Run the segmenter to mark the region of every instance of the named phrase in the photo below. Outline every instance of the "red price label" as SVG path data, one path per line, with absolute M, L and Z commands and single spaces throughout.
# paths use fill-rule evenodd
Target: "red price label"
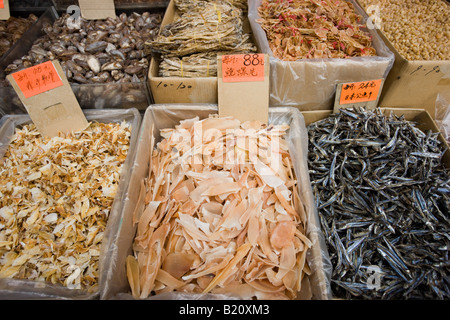
M 0 9 L 3 9 L 4 7 L 4 1 L 2 0 L 0 0 Z
M 241 54 L 239 55 L 226 55 L 222 56 L 222 78 L 223 82 L 235 82 L 258 81 L 264 81 L 264 54 Z
M 63 85 L 63 83 L 51 60 L 46 62 L 14 73 L 13 72 L 12 76 L 23 93 L 26 99 L 36 95 Z
M 343 83 L 340 98 L 340 103 L 341 105 L 345 104 L 375 101 L 377 98 L 381 87 L 382 79 L 366 81 L 359 82 L 347 83 Z

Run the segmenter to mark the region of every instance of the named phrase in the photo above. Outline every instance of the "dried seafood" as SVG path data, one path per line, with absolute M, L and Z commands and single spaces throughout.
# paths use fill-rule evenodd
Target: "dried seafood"
M 305 256 L 312 243 L 305 234 L 306 224 L 306 215 L 298 193 L 298 187 L 284 135 L 288 129 L 287 125 L 264 125 L 256 121 L 243 123 L 231 117 L 220 118 L 212 116 L 201 121 L 198 117 L 182 121 L 173 129 L 161 130 L 162 140 L 152 152 L 149 174 L 141 188 L 141 198 L 146 203 L 143 212 L 136 211 L 133 220 L 137 225 L 137 231 L 134 241 L 134 255 L 127 256 L 127 275 L 134 298 L 145 298 L 152 293 L 156 294 L 175 291 L 190 293 L 227 293 L 237 295 L 244 299 L 281 299 L 294 298 L 300 290 L 303 277 L 311 273 Z
M 27 18 L 19 17 L 11 17 L 7 20 L 0 20 L 0 57 L 7 51 L 10 49 L 10 48 L 25 32 L 38 18 L 34 14 L 30 14 Z
M 405 0 L 401 1 L 391 0 L 359 0 L 359 2 L 366 10 L 367 14 L 377 22 L 383 33 L 401 55 L 408 60 L 450 60 L 450 5 L 443 0 Z
M 47 34 L 36 40 L 28 54 L 16 60 L 5 69 L 5 73 L 11 73 L 24 68 L 50 60 L 58 59 L 69 82 L 83 84 L 88 83 L 139 82 L 143 80 L 147 74 L 149 62 L 144 46 L 145 42 L 153 39 L 157 34 L 162 19 L 160 14 L 152 14 L 147 11 L 141 14 L 133 13 L 128 16 L 124 13 L 115 18 L 108 18 L 104 20 L 88 20 L 81 18 L 77 20 L 71 19 L 69 14 L 65 14 L 51 25 L 47 23 L 42 30 Z
M 375 56 L 377 51 L 373 48 L 371 37 L 368 32 L 362 30 L 365 26 L 361 24 L 362 16 L 356 13 L 352 3 L 342 0 L 279 0 L 275 1 L 263 0 L 258 10 L 260 17 L 257 21 L 266 33 L 270 48 L 276 58 L 287 61 L 294 61 L 299 59 L 320 58 L 347 58 L 361 56 Z
M 93 122 L 86 130 L 52 138 L 43 138 L 32 123 L 17 129 L 0 165 L 0 277 L 52 282 L 73 289 L 84 289 L 90 292 L 96 291 L 98 283 L 100 247 L 112 204 L 117 191 L 120 172 L 128 152 L 130 133 L 130 125 L 124 122 L 107 124 Z
M 166 77 L 185 77 L 189 78 L 198 77 L 204 77 L 217 76 L 217 55 L 236 54 L 252 52 L 254 50 L 249 50 L 247 51 L 240 51 L 218 52 L 214 51 L 194 54 L 182 57 L 163 57 L 159 67 L 159 76 Z
M 379 109 L 372 111 L 353 109 L 345 109 L 323 120 L 313 123 L 309 127 L 309 146 L 308 165 L 321 223 L 333 266 L 332 283 L 333 296 L 341 298 L 376 299 L 450 299 L 448 280 L 450 269 L 448 253 L 450 234 L 450 176 L 440 160 L 445 151 L 437 138 L 438 133 L 424 132 L 418 129 L 413 122 L 394 115 L 384 115 Z
M 176 56 L 180 57 L 196 53 L 215 51 L 231 51 L 242 50 L 241 48 L 251 47 L 256 50 L 250 42 L 250 35 L 243 32 L 243 15 L 241 10 L 226 2 L 218 1 L 211 2 L 201 1 L 197 1 L 192 9 L 187 12 L 181 14 L 180 18 L 162 28 L 159 35 L 155 40 L 146 42 L 153 52 L 160 53 L 167 57 L 171 57 Z
M 198 1 L 186 0 L 174 0 L 174 2 L 177 8 L 180 12 L 186 12 L 194 10 L 198 3 Z M 210 2 L 215 2 L 220 1 L 229 3 L 235 7 L 241 9 L 244 14 L 247 12 L 248 8 L 247 4 L 247 0 L 203 0 L 201 1 Z

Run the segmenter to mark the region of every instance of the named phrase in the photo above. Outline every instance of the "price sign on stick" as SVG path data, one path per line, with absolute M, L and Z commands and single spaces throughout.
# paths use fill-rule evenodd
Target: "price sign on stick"
M 9 4 L 8 0 L 0 0 L 0 20 L 8 20 L 10 17 L 10 11 Z
M 41 134 L 47 136 L 51 137 L 56 135 L 60 132 L 67 133 L 85 129 L 88 123 L 68 82 L 58 61 L 55 60 L 46 62 L 14 73 L 7 76 L 8 79 L 18 95 L 26 109 L 31 119 Z
M 116 17 L 114 1 L 112 0 L 80 0 L 78 1 L 81 11 L 81 16 L 88 20 L 94 20 L 105 19 L 109 17 L 115 18 Z
M 218 56 L 218 72 L 217 76 L 218 82 L 218 100 L 219 116 L 233 116 L 241 121 L 254 120 L 258 120 L 264 123 L 268 122 L 269 92 L 269 67 L 270 67 L 268 55 L 264 54 L 240 54 L 238 55 L 228 55 Z
M 384 79 L 375 79 L 377 80 L 359 81 L 361 82 L 342 83 L 337 85 L 334 109 L 335 113 L 339 109 L 344 107 L 349 107 L 353 105 L 364 106 L 370 109 L 375 108 L 377 105 L 381 91 L 383 85 Z

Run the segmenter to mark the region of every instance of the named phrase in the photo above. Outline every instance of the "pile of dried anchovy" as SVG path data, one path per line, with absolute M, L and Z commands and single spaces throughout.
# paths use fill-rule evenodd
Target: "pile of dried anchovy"
M 309 125 L 309 146 L 308 161 L 310 176 L 323 230 L 333 266 L 332 283 L 333 294 L 339 298 L 424 299 L 450 299 L 450 291 L 448 277 L 450 273 L 449 255 L 450 235 L 450 175 L 440 162 L 445 151 L 437 138 L 438 133 L 425 133 L 418 129 L 414 123 L 392 114 L 386 116 L 378 109 L 373 112 L 355 108 L 342 110 L 325 119 Z
M 160 66 L 159 76 L 201 77 L 208 76 L 215 76 L 217 72 L 216 61 L 218 53 L 243 53 L 256 52 L 256 48 L 250 39 L 250 34 L 244 32 L 244 18 L 243 11 L 229 2 L 217 0 L 205 1 L 177 0 L 176 6 L 181 15 L 178 19 L 162 28 L 160 33 L 156 39 L 146 43 L 152 51 L 162 55 L 162 62 Z
M 362 17 L 356 13 L 354 7 L 350 2 L 342 0 L 279 0 L 275 1 L 263 0 L 258 10 L 260 17 L 258 21 L 266 33 L 270 48 L 275 57 L 287 61 L 294 61 L 299 59 L 318 58 L 347 58 L 361 56 L 374 56 L 376 52 L 372 45 L 371 37 L 368 32 L 361 29 L 366 26 L 361 24 Z
M 44 28 L 46 35 L 35 41 L 29 53 L 20 59 L 15 60 L 4 72 L 9 73 L 44 62 L 48 60 L 58 59 L 70 83 L 82 83 L 138 82 L 144 79 L 148 71 L 149 60 L 144 51 L 144 43 L 154 38 L 157 34 L 162 19 L 160 14 L 146 12 L 141 14 L 133 13 L 128 16 L 124 13 L 115 18 L 108 18 L 104 20 L 87 20 L 82 18 L 76 20 L 65 14 L 51 25 L 47 24 Z
M 7 51 L 11 48 L 11 47 L 25 32 L 38 18 L 34 14 L 30 14 L 27 18 L 19 17 L 11 17 L 7 20 L 0 21 L 0 57 Z

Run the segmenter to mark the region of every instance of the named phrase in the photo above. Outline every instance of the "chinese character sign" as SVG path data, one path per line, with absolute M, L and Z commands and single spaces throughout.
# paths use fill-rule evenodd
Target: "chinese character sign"
M 378 95 L 381 87 L 382 79 L 366 81 L 359 82 L 349 83 L 344 83 L 342 86 L 340 98 L 340 103 L 341 105 L 345 104 L 365 102 L 373 101 L 377 100 Z
M 264 81 L 264 54 L 241 54 L 239 55 L 226 55 L 222 56 L 222 78 L 223 82 L 235 82 L 258 81 Z
M 12 76 L 23 93 L 26 99 L 36 95 L 63 85 L 63 83 L 54 66 L 50 60 L 46 62 L 14 73 L 13 72 Z

